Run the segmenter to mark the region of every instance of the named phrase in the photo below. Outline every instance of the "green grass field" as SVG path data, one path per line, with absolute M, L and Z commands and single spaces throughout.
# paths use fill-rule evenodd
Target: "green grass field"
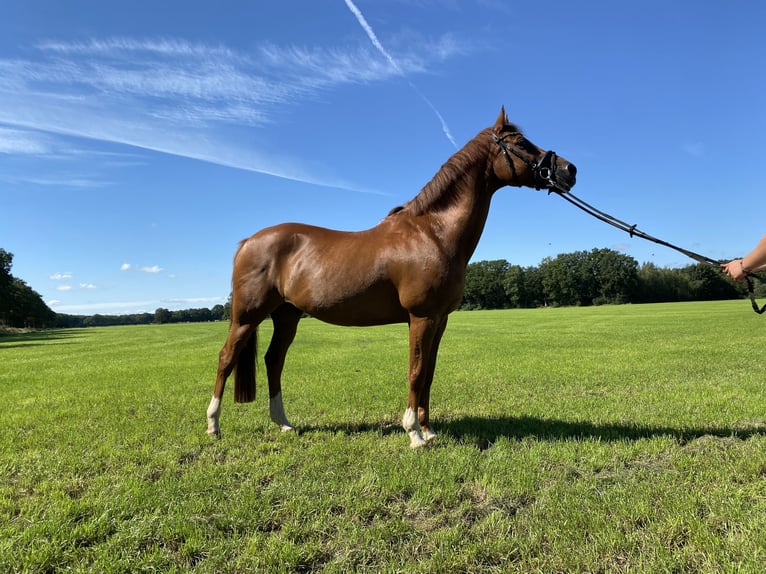
M 282 434 L 269 420 L 265 379 L 260 368 L 256 403 L 234 405 L 231 380 L 223 401 L 220 441 L 205 436 L 205 414 L 227 325 L 220 323 L 67 330 L 0 336 L 0 389 L 3 407 L 0 440 L 0 572 L 492 572 L 763 572 L 766 564 L 766 318 L 757 317 L 743 301 L 455 313 L 443 341 L 432 394 L 432 420 L 439 435 L 433 447 L 413 452 L 399 422 L 406 404 L 406 326 L 343 329 L 304 319 L 287 360 L 283 388 L 286 413 L 299 432 Z M 268 343 L 270 324 L 260 330 L 260 358 Z

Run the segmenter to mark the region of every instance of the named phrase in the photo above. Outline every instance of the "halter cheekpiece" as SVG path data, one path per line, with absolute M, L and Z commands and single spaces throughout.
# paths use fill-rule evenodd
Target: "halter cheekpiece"
M 535 190 L 546 189 L 550 189 L 564 192 L 569 191 L 560 187 L 556 180 L 556 153 L 550 150 L 545 153 L 538 163 L 528 157 L 514 146 L 508 144 L 505 139 L 511 136 L 523 135 L 519 132 L 509 132 L 501 137 L 493 133 L 493 140 L 498 144 L 511 171 L 515 176 L 516 170 L 509 154 L 513 154 L 530 167 L 533 172 L 535 180 L 534 184 Z

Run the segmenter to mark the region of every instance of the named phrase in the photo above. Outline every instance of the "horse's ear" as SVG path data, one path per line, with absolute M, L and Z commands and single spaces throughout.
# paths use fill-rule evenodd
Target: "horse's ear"
M 503 106 L 501 106 L 501 110 L 499 115 L 496 121 L 494 126 L 494 130 L 499 133 L 509 122 L 505 111 Z

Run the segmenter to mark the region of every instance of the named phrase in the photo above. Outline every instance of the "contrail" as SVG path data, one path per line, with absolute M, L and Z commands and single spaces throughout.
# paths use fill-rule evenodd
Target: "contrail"
M 391 55 L 387 52 L 366 20 L 361 12 L 352 0 L 344 0 L 348 8 L 352 12 L 367 35 L 373 45 L 386 59 L 395 71 L 404 78 L 405 76 L 403 71 Z M 412 81 L 407 80 L 410 86 L 415 92 L 431 109 L 437 117 L 441 124 L 442 129 L 445 135 L 455 148 L 459 147 L 453 137 L 447 124 L 443 117 L 430 100 L 417 88 Z

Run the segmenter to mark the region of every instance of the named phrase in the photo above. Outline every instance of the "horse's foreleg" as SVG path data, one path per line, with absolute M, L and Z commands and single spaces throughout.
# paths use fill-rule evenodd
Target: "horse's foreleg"
M 426 374 L 424 380 L 423 386 L 420 393 L 418 407 L 418 416 L 422 434 L 425 441 L 429 443 L 433 441 L 436 437 L 436 433 L 431 428 L 429 416 L 430 389 L 434 378 L 435 368 L 439 347 L 441 339 L 447 324 L 448 317 L 446 316 L 437 324 L 426 366 Z
M 243 325 L 232 322 L 226 341 L 219 354 L 219 362 L 215 385 L 212 398 L 206 413 L 208 426 L 207 434 L 211 436 L 220 436 L 219 422 L 221 407 L 221 400 L 227 379 L 232 372 L 239 354 L 255 327 L 251 325 Z
M 265 360 L 269 387 L 270 407 L 270 417 L 272 421 L 279 425 L 282 431 L 289 431 L 293 429 L 285 414 L 281 392 L 281 376 L 287 351 L 294 339 L 302 312 L 290 304 L 284 304 L 271 313 L 274 326 L 274 330 L 270 344 L 265 356 Z
M 440 322 L 431 318 L 417 317 L 411 315 L 409 330 L 409 369 L 408 376 L 409 388 L 407 408 L 402 419 L 402 425 L 411 438 L 411 448 L 418 448 L 427 445 L 422 433 L 418 414 L 421 401 L 421 395 L 424 389 L 430 360 L 432 344 Z

